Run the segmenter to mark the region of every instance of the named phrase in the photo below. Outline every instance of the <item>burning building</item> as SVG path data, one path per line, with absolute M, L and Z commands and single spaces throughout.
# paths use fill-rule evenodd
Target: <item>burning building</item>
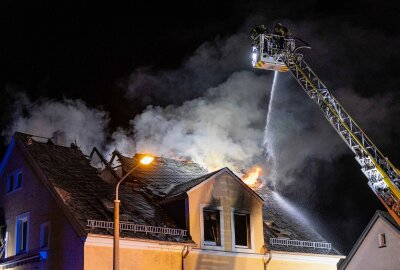
M 317 233 L 291 216 L 290 212 L 285 212 L 279 199 L 266 187 L 258 191 L 253 190 L 228 168 L 223 168 L 210 172 L 193 162 L 157 157 L 150 166 L 138 166 L 121 185 L 118 195 L 121 201 L 120 218 L 121 239 L 120 244 L 120 269 L 272 269 L 336 269 L 336 264 L 343 256 Z M 0 166 L 0 204 L 2 208 L 2 253 L 0 267 L 10 269 L 111 269 L 113 264 L 113 222 L 115 190 L 116 183 L 136 166 L 140 155 L 130 157 L 114 152 L 109 162 L 99 155 L 102 164 L 100 168 L 74 144 L 68 146 L 55 144 L 53 139 L 45 140 L 27 134 L 15 133 Z

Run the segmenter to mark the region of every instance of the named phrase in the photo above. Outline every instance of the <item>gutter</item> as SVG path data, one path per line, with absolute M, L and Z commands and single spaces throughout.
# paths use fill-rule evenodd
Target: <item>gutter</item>
M 137 242 L 147 243 L 154 244 L 158 244 L 161 246 L 186 246 L 192 249 L 192 248 L 197 246 L 196 243 L 192 242 L 177 242 L 167 241 L 157 240 L 142 238 L 122 237 L 121 237 L 120 241 Z M 86 237 L 84 241 L 86 243 L 88 243 L 87 240 L 102 239 L 106 240 L 111 241 L 113 240 L 113 236 L 108 235 L 91 233 L 89 232 Z M 102 243 L 106 244 L 106 241 Z

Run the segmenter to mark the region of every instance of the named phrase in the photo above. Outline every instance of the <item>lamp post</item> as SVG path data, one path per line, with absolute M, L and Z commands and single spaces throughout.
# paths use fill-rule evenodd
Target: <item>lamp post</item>
M 154 159 L 153 157 L 149 156 L 145 156 L 138 162 L 139 163 L 135 166 L 119 180 L 116 186 L 115 194 L 114 207 L 114 227 L 113 248 L 113 270 L 119 270 L 119 244 L 120 230 L 119 213 L 120 201 L 118 195 L 119 187 L 122 181 L 124 181 L 140 164 L 147 165 L 151 163 Z

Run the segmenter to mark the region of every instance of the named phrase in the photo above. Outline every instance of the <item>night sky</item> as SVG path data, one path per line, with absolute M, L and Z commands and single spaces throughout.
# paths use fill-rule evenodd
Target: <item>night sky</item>
M 251 70 L 249 40 L 248 51 L 239 33 L 248 33 L 253 25 L 264 23 L 271 29 L 278 20 L 288 26 L 295 35 L 307 41 L 313 49 L 304 53 L 307 62 L 381 150 L 395 165 L 400 166 L 399 119 L 400 76 L 396 67 L 400 60 L 400 32 L 398 20 L 400 4 L 391 5 L 381 1 L 349 1 L 345 3 L 312 1 L 227 1 L 197 1 L 189 5 L 189 1 L 139 1 L 132 1 L 128 4 L 102 3 L 95 1 L 68 1 L 62 3 L 51 1 L 5 1 L 0 3 L 1 54 L 0 93 L 0 150 L 3 155 L 17 119 L 25 119 L 25 127 L 32 115 L 48 106 L 69 101 L 73 106 L 90 110 L 105 121 L 101 142 L 112 142 L 113 132 L 119 129 L 129 129 L 135 116 L 141 114 L 148 105 L 165 107 L 169 105 L 181 106 L 186 101 L 203 97 L 208 89 L 225 82 L 234 72 L 245 71 L 245 76 L 256 76 L 261 80 L 266 77 L 265 91 L 268 98 L 272 75 L 267 72 Z M 322 115 L 289 74 L 280 74 L 278 86 L 291 99 L 285 104 L 294 104 L 284 112 L 293 122 L 309 123 L 296 130 L 291 125 L 285 135 L 285 143 L 298 141 L 292 155 L 311 149 L 309 154 L 291 168 L 285 168 L 285 173 L 297 179 L 277 185 L 282 194 L 301 208 L 312 220 L 321 234 L 342 252 L 347 254 L 376 210 L 384 209 L 367 185 L 366 180 L 351 153 L 339 139 Z M 225 61 L 221 67 L 207 66 L 207 60 L 197 69 L 189 64 L 204 59 L 198 48 L 209 51 L 208 46 L 215 46 L 218 54 L 227 50 L 226 46 L 221 49 L 220 44 L 235 44 L 229 37 L 237 37 L 241 45 L 232 55 L 234 61 Z M 31 133 L 37 133 L 40 128 L 36 127 Z M 327 154 L 321 154 L 325 146 Z

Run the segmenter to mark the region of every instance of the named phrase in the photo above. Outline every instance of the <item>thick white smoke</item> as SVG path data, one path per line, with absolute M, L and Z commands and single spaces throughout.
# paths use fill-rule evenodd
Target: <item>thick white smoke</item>
M 14 119 L 11 126 L 1 132 L 9 138 L 16 131 L 46 137 L 51 137 L 53 132 L 57 130 L 63 130 L 67 137 L 67 145 L 76 140 L 76 142 L 86 154 L 95 146 L 102 147 L 106 138 L 106 133 L 108 122 L 108 113 L 103 111 L 88 107 L 82 100 L 77 100 L 65 99 L 61 101 L 47 100 L 40 100 L 32 103 L 24 94 L 18 94 L 16 101 L 15 108 L 19 108 L 15 112 Z M 24 110 L 28 113 L 23 113 Z
M 115 141 L 114 147 L 125 153 L 132 154 L 136 151 L 141 152 L 147 152 L 170 157 L 189 158 L 209 169 L 216 169 L 227 166 L 236 171 L 250 166 L 254 160 L 262 156 L 263 150 L 261 146 L 263 134 L 263 129 L 259 128 L 265 124 L 266 102 L 265 88 L 270 84 L 270 76 L 259 76 L 247 71 L 234 73 L 224 82 L 216 87 L 208 89 L 203 97 L 187 101 L 180 106 L 154 107 L 150 106 L 140 115 L 135 118 L 132 122 L 134 130 L 134 137 L 130 138 L 126 136 L 123 130 L 118 131 L 113 134 Z
M 133 73 L 127 92 L 129 96 L 143 96 L 144 102 L 151 101 L 145 93 L 165 95 L 160 99 L 169 99 L 170 103 L 181 104 L 174 98 L 202 96 L 185 102 L 181 105 L 162 107 L 151 107 L 131 121 L 132 127 L 129 134 L 121 129 L 113 134 L 115 142 L 112 146 L 130 154 L 136 151 L 146 151 L 172 157 L 188 157 L 209 168 L 228 166 L 236 171 L 260 159 L 265 124 L 273 73 L 265 71 L 256 76 L 254 70 L 247 72 L 239 72 L 249 68 L 249 42 L 245 34 L 241 33 L 230 37 L 203 44 L 179 69 L 160 71 L 156 73 L 145 70 L 139 70 Z M 284 183 L 291 183 L 308 164 L 310 160 L 323 160 L 330 161 L 349 150 L 330 126 L 319 109 L 308 97 L 290 74 L 286 73 L 279 76 L 274 102 L 269 121 L 271 133 L 269 144 L 275 152 L 277 180 Z M 341 100 L 345 100 L 344 105 L 350 104 L 350 113 L 370 120 L 360 122 L 366 130 L 376 124 L 385 125 L 387 116 L 395 111 L 395 107 L 388 103 L 389 97 L 361 97 L 350 89 L 331 92 Z M 142 87 L 146 81 L 151 88 Z
M 265 162 L 262 146 L 273 72 L 257 72 L 250 69 L 250 46 L 247 33 L 239 33 L 229 37 L 217 38 L 213 41 L 204 43 L 189 57 L 182 63 L 182 67 L 174 70 L 154 71 L 150 68 L 136 70 L 129 78 L 127 88 L 127 96 L 149 105 L 145 111 L 131 120 L 129 128 L 119 128 L 111 134 L 111 138 L 107 135 L 108 113 L 88 107 L 83 101 L 66 99 L 62 101 L 42 100 L 31 102 L 24 96 L 19 97 L 16 108 L 23 107 L 27 113 L 17 110 L 11 127 L 2 133 L 11 136 L 14 130 L 49 137 L 57 129 L 65 131 L 70 140 L 76 139 L 81 148 L 88 152 L 94 145 L 100 148 L 107 143 L 106 154 L 116 149 L 126 154 L 130 155 L 136 152 L 148 152 L 173 158 L 189 158 L 210 169 L 217 169 L 226 165 L 237 172 L 255 163 Z M 277 180 L 288 184 L 308 165 L 310 160 L 331 160 L 348 151 L 345 145 L 323 117 L 319 109 L 307 96 L 289 73 L 279 74 L 269 123 L 270 127 L 269 144 L 274 150 L 276 157 L 276 165 Z M 378 126 L 392 126 L 393 115 L 399 114 L 391 96 L 362 97 L 348 88 L 332 92 L 345 106 L 366 131 L 370 134 L 370 128 Z M 383 141 L 386 134 L 380 133 L 381 129 L 372 128 L 371 138 Z M 332 78 L 322 73 L 324 81 Z

